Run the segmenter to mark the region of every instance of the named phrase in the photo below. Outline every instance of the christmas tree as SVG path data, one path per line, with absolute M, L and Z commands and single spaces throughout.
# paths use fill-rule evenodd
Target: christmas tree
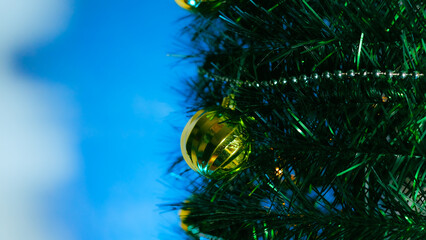
M 199 68 L 196 78 L 188 80 L 188 98 L 193 100 L 188 109 L 195 115 L 185 128 L 182 138 L 183 158 L 178 159 L 170 169 L 187 181 L 190 196 L 184 203 L 173 205 L 181 211 L 182 226 L 192 239 L 426 239 L 426 140 L 426 3 L 422 0 L 275 0 L 178 0 L 180 5 L 190 10 L 191 23 L 182 31 L 191 36 L 191 51 L 187 54 Z M 197 172 L 190 171 L 184 160 Z

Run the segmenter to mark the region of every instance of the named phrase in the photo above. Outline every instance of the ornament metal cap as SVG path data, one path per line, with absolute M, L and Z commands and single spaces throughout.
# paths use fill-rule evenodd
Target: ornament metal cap
M 246 143 L 246 138 L 242 132 L 243 125 L 233 125 L 226 123 L 227 118 L 223 116 L 218 116 L 215 111 L 208 112 L 204 110 L 200 110 L 191 118 L 184 128 L 181 138 L 181 148 L 183 157 L 189 166 L 195 171 L 205 176 L 214 178 L 227 173 L 233 173 L 241 170 L 241 165 L 247 158 L 250 151 L 250 145 Z

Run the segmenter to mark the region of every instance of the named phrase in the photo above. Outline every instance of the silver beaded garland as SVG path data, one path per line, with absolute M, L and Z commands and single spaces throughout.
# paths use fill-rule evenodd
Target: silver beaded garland
M 327 71 L 323 73 L 322 76 L 323 78 L 330 79 L 331 77 L 331 73 Z
M 354 70 L 350 70 L 347 72 L 347 76 L 351 77 L 355 77 L 355 75 L 356 75 Z
M 414 71 L 413 74 L 414 79 L 419 79 L 420 77 L 420 73 L 418 71 Z
M 264 87 L 272 87 L 281 85 L 285 85 L 289 82 L 294 84 L 298 83 L 302 83 L 307 84 L 312 81 L 316 81 L 321 78 L 328 79 L 334 78 L 341 79 L 346 78 L 350 79 L 358 76 L 366 78 L 369 77 L 379 78 L 384 76 L 389 79 L 396 77 L 402 80 L 406 79 L 410 77 L 417 80 L 418 79 L 425 77 L 425 74 L 415 71 L 408 73 L 405 71 L 396 72 L 392 70 L 388 70 L 384 72 L 379 70 L 375 70 L 370 72 L 363 70 L 359 72 L 355 72 L 354 70 L 350 70 L 346 72 L 340 71 L 342 70 L 338 70 L 333 73 L 326 71 L 321 74 L 317 73 L 313 73 L 309 76 L 305 75 L 296 76 L 292 76 L 288 78 L 284 78 L 274 79 L 267 81 L 245 81 L 238 79 L 234 79 L 227 77 L 220 76 L 211 74 L 204 71 L 203 74 L 204 77 L 213 81 L 217 81 L 230 84 L 234 86 L 241 86 L 249 88 L 253 87 L 257 88 Z
M 373 73 L 373 77 L 378 78 L 384 73 L 380 72 L 380 70 L 374 70 Z

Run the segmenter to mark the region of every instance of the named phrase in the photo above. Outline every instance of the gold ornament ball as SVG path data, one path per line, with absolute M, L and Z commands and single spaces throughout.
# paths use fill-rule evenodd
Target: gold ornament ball
M 181 208 L 178 213 L 180 220 L 180 225 L 182 229 L 190 235 L 197 238 L 198 239 L 210 239 L 214 240 L 215 239 L 220 240 L 223 238 L 218 238 L 218 237 L 200 232 L 200 229 L 197 227 L 193 225 L 188 225 L 186 222 L 187 218 L 191 213 L 191 209 L 187 209 Z M 187 203 L 190 201 L 186 200 L 184 201 Z
M 200 110 L 191 118 L 184 128 L 181 138 L 181 148 L 183 157 L 189 166 L 195 171 L 207 177 L 219 177 L 225 174 L 237 172 L 241 170 L 241 164 L 245 162 L 250 152 L 250 145 L 246 143 L 246 138 L 243 132 L 244 127 L 242 123 L 234 125 L 224 122 L 228 119 L 224 116 L 217 116 L 217 113 L 213 111 L 209 112 Z
M 199 4 L 203 1 L 197 0 L 175 0 L 176 3 L 181 7 L 187 10 L 192 10 L 197 7 L 199 6 Z
M 194 10 L 200 6 L 201 4 L 211 2 L 215 2 L 218 0 L 175 0 L 176 3 L 181 7 L 187 10 L 191 10 L 190 11 Z
M 185 209 L 180 209 L 178 214 L 180 218 L 181 222 L 180 224 L 181 228 L 185 231 L 188 232 L 188 224 L 185 223 L 185 221 L 187 217 L 190 213 L 192 211 Z

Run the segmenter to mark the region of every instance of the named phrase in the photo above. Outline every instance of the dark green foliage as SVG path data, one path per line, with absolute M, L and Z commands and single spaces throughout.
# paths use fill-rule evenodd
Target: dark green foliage
M 197 105 L 207 109 L 217 108 L 222 98 L 231 93 L 235 94 L 238 109 L 231 112 L 231 119 L 244 120 L 252 148 L 246 170 L 237 175 L 218 180 L 199 179 L 191 183 L 192 197 L 182 207 L 192 209 L 186 222 L 205 235 L 231 239 L 426 239 L 426 207 L 425 203 L 426 185 L 426 89 L 426 3 L 422 0 L 359 0 L 355 1 L 295 0 L 280 1 L 262 0 L 245 1 L 217 0 L 213 9 L 204 4 L 198 13 L 193 14 L 193 21 L 185 31 L 192 36 L 191 45 L 194 51 L 190 54 L 199 64 L 200 74 L 191 84 Z M 396 72 L 407 71 L 410 77 L 404 78 L 385 74 L 374 76 L 374 70 L 384 73 L 390 70 Z M 304 82 L 302 75 L 310 76 L 319 73 L 319 79 L 308 77 Z M 324 77 L 323 72 L 332 72 L 331 77 Z M 187 170 L 176 167 L 175 172 Z M 337 70 L 345 73 L 340 78 Z M 354 76 L 350 76 L 350 70 L 354 70 Z M 290 81 L 295 75 L 297 82 Z M 195 174 L 186 172 L 184 176 Z

